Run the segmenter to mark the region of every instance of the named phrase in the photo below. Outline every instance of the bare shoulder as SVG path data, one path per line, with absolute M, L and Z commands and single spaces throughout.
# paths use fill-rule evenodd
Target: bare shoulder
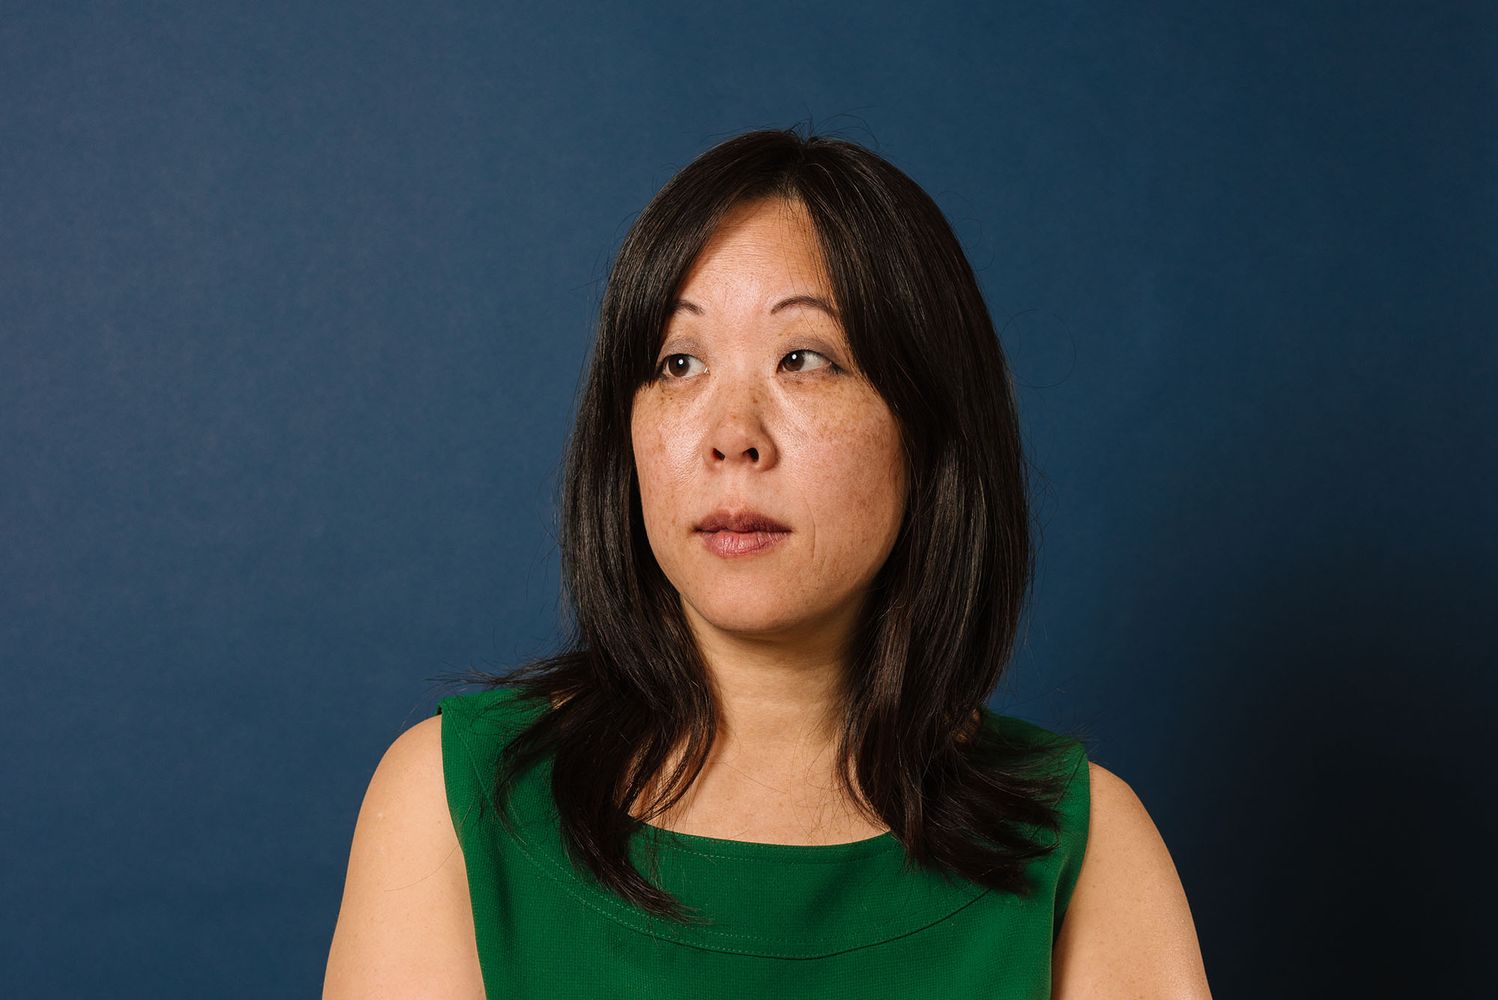
M 333 935 L 324 981 L 323 1000 L 396 996 L 418 998 L 484 997 L 464 860 L 447 804 L 441 753 L 441 716 L 435 715 L 407 728 L 384 752 L 369 783 L 355 823 L 342 901 Z
M 1196 931 L 1184 888 L 1166 845 L 1143 803 L 1128 783 L 1100 765 L 1089 761 L 1090 803 L 1089 832 L 1083 861 L 1054 950 L 1052 971 L 1053 999 L 1066 1000 L 1150 997 L 1165 1000 L 1209 1000 L 1210 993 Z

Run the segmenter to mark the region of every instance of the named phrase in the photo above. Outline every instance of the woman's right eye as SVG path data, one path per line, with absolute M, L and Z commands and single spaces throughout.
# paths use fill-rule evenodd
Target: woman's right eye
M 692 355 L 678 353 L 665 356 L 657 368 L 655 374 L 658 379 L 666 379 L 668 371 L 676 375 L 685 374 L 685 364 L 679 363 L 678 358 L 683 362 L 697 360 Z

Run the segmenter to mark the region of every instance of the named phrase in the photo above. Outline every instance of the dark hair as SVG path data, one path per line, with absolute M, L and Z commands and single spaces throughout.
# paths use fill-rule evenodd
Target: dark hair
M 563 464 L 560 529 L 562 568 L 573 616 L 567 649 L 502 675 L 476 674 L 488 686 L 515 685 L 518 698 L 558 706 L 540 714 L 502 752 L 495 778 L 495 801 L 502 803 L 514 779 L 544 755 L 552 754 L 552 790 L 568 854 L 612 892 L 657 915 L 682 920 L 680 901 L 644 877 L 628 860 L 628 839 L 642 822 L 627 810 L 654 786 L 675 747 L 686 750 L 645 813 L 654 817 L 675 804 L 701 771 L 714 738 L 716 714 L 706 670 L 673 588 L 654 559 L 645 534 L 629 433 L 634 390 L 651 378 L 671 299 L 725 212 L 750 198 L 779 197 L 801 202 L 815 226 L 853 360 L 898 418 L 908 470 L 905 516 L 892 552 L 875 577 L 854 638 L 841 702 L 840 761 L 852 761 L 862 796 L 906 849 L 907 862 L 1028 897 L 1027 864 L 1056 846 L 1028 838 L 1021 826 L 1059 830 L 1056 802 L 1066 777 L 1039 766 L 1057 745 L 1028 744 L 970 724 L 1000 680 L 1011 657 L 1033 565 L 1025 467 L 1009 370 L 973 271 L 939 207 L 916 183 L 880 156 L 851 141 L 787 130 L 750 131 L 719 143 L 682 168 L 650 201 L 622 241 L 606 284 L 591 363 Z M 844 790 L 854 793 L 846 767 L 839 770 Z

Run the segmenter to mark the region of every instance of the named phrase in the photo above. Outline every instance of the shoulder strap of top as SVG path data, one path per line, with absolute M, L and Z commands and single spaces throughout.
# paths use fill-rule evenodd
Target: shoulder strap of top
M 495 808 L 494 787 L 496 769 L 503 749 L 528 723 L 530 714 L 517 698 L 518 690 L 511 687 L 498 687 L 475 692 L 450 696 L 439 701 L 434 714 L 442 716 L 441 740 L 443 769 L 449 807 L 460 841 L 465 841 L 482 818 Z
M 1055 892 L 1053 940 L 1059 933 L 1063 917 L 1079 875 L 1086 848 L 1090 821 L 1090 777 L 1086 746 L 1076 738 L 1057 733 L 1017 717 L 988 713 L 992 725 L 1009 740 L 1050 748 L 1048 772 L 1064 779 L 1065 783 L 1059 797 L 1053 803 L 1060 813 L 1060 827 L 1056 834 L 1057 844 L 1046 865 L 1055 872 Z

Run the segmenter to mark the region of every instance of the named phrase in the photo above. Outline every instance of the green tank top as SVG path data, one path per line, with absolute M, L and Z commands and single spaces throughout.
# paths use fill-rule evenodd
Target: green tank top
M 518 835 L 512 836 L 494 813 L 491 790 L 500 749 L 539 709 L 514 699 L 515 689 L 502 687 L 444 698 L 438 703 L 446 793 L 467 869 L 480 965 L 487 997 L 571 998 L 635 997 L 667 1000 L 731 995 L 737 998 L 857 998 L 1042 1000 L 1049 997 L 1052 948 L 1082 861 L 1088 829 L 1089 787 L 1085 748 L 1071 740 L 1060 764 L 1072 778 L 1059 805 L 1064 818 L 1057 848 L 1029 868 L 1040 889 L 1027 900 L 917 868 L 903 871 L 904 848 L 891 834 L 835 845 L 780 845 L 687 835 L 644 824 L 630 840 L 630 856 L 640 871 L 650 873 L 647 838 L 656 842 L 659 884 L 711 923 L 685 926 L 648 913 L 603 889 L 589 873 L 575 869 L 565 853 L 550 786 L 550 758 L 543 758 L 522 775 L 511 802 Z M 983 709 L 984 722 L 1020 739 L 1050 736 L 1039 726 Z

